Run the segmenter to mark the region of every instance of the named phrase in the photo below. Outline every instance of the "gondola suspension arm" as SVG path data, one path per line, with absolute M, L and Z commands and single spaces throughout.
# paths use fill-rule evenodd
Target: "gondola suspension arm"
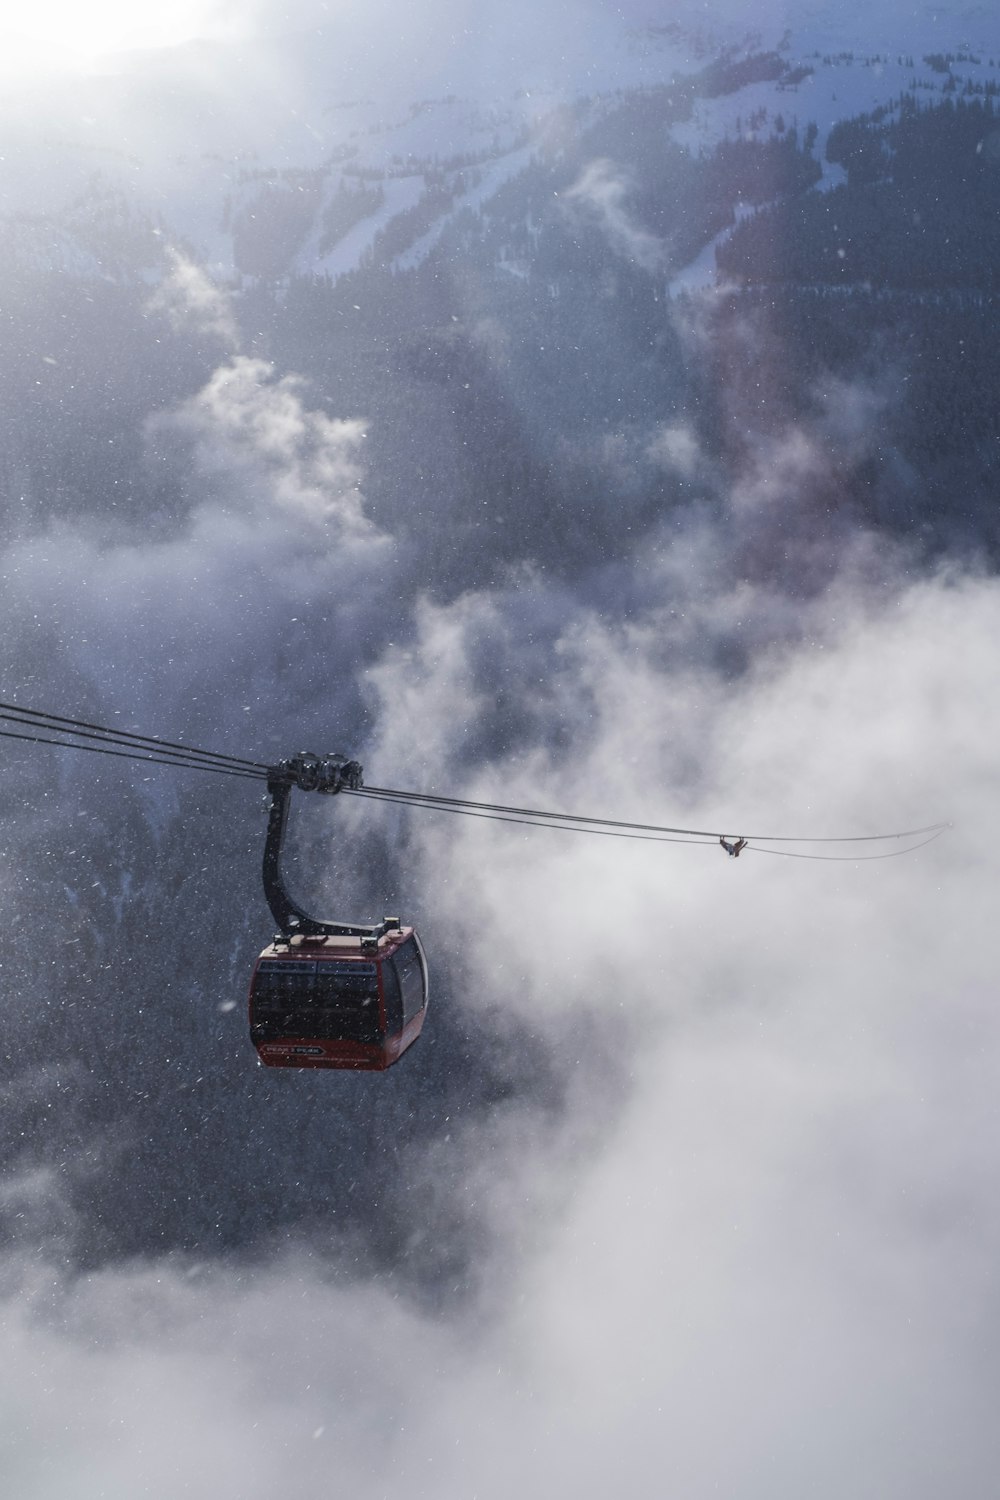
M 281 858 L 293 788 L 335 795 L 343 790 L 359 790 L 363 783 L 362 767 L 358 762 L 339 755 L 318 756 L 304 752 L 267 769 L 267 783 L 270 800 L 269 816 L 262 867 L 263 884 L 266 900 L 282 936 L 288 938 L 296 934 L 307 936 L 354 936 L 376 942 L 381 935 L 400 923 L 394 918 L 387 918 L 378 924 L 350 924 L 319 919 L 308 914 L 286 889 L 281 870 Z

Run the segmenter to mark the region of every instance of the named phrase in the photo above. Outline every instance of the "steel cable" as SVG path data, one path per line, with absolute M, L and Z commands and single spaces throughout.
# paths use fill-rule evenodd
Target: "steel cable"
M 82 739 L 93 739 L 127 747 L 148 748 L 164 754 L 178 753 L 189 759 L 198 759 L 260 773 L 266 773 L 267 768 L 264 763 L 250 760 L 163 739 L 33 709 L 26 709 L 10 703 L 0 702 L 0 720 L 36 727 L 55 733 L 70 734 Z
M 502 805 L 378 787 L 365 786 L 348 794 L 388 801 L 396 801 L 410 806 L 435 808 L 442 811 L 489 813 L 508 820 L 527 821 L 534 819 L 545 819 L 544 826 L 556 826 L 560 824 L 593 826 L 593 831 L 600 829 L 619 829 L 654 835 L 676 835 L 695 840 L 717 840 L 723 835 L 717 830 L 696 830 L 688 828 L 639 823 Z M 942 822 L 918 828 L 891 833 L 859 836 L 828 837 L 744 835 L 748 840 L 757 843 L 848 843 L 886 841 L 942 832 L 948 825 Z
M 103 754 L 147 764 L 172 766 L 176 768 L 198 770 L 261 781 L 266 780 L 266 774 L 196 759 L 186 759 L 176 754 L 169 757 L 142 753 L 138 749 L 132 750 L 112 747 L 112 742 L 101 744 L 83 743 L 67 739 L 49 739 L 37 734 L 23 734 L 8 730 L 0 730 L 0 737 Z
M 0 730 L 0 737 L 105 754 L 142 763 L 196 769 L 257 780 L 266 780 L 270 769 L 265 763 L 47 712 L 0 701 L 0 720 L 36 733 Z M 716 830 L 700 830 L 565 813 L 375 786 L 343 789 L 345 794 L 409 807 L 440 811 L 505 823 L 645 841 L 716 845 L 725 835 Z M 881 834 L 828 837 L 744 835 L 747 847 L 759 853 L 798 858 L 846 861 L 893 857 L 919 848 L 939 837 L 949 825 L 941 822 L 919 828 Z M 879 854 L 813 854 L 762 847 L 771 844 L 855 844 L 916 838 L 921 840 L 905 849 Z
M 630 824 L 601 819 L 575 818 L 567 814 L 549 814 L 532 810 L 537 815 L 521 815 L 521 809 L 492 810 L 489 804 L 460 803 L 455 799 L 437 798 L 430 804 L 418 794 L 414 796 L 372 788 L 345 791 L 345 795 L 358 795 L 392 804 L 435 810 L 517 825 L 548 828 L 554 831 L 573 832 L 646 841 L 693 844 L 705 847 L 716 847 L 723 835 L 714 831 L 660 828 L 656 825 Z M 949 825 L 942 823 L 906 833 L 821 840 L 784 838 L 781 842 L 814 842 L 841 843 L 913 837 L 926 833 L 930 836 L 904 849 L 875 854 L 814 855 L 761 847 L 761 843 L 776 842 L 780 840 L 748 841 L 746 848 L 760 853 L 832 861 L 855 861 L 887 858 L 910 852 L 939 837 Z

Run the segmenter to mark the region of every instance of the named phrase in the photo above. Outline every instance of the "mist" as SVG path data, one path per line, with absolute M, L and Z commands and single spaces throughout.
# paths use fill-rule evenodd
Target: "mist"
M 996 585 L 982 581 L 923 583 L 815 650 L 793 650 L 708 706 L 639 651 L 592 639 L 586 648 L 601 716 L 589 755 L 563 759 L 558 786 L 568 797 L 600 783 L 611 798 L 624 733 L 634 753 L 627 780 L 658 784 L 686 719 L 697 717 L 709 784 L 686 804 L 695 819 L 716 811 L 719 788 L 736 788 L 753 816 L 780 804 L 788 827 L 826 830 L 947 811 L 957 826 L 921 856 L 865 865 L 722 857 L 704 850 L 566 847 L 570 837 L 521 831 L 425 832 L 413 863 L 435 931 L 460 931 L 460 1006 L 522 1024 L 567 1080 L 558 1124 L 540 1122 L 513 1100 L 477 1120 L 461 1113 L 437 1140 L 407 1139 L 398 1164 L 411 1189 L 411 1236 L 390 1279 L 366 1274 L 364 1240 L 338 1272 L 312 1246 L 236 1269 L 217 1258 L 144 1259 L 73 1277 L 45 1258 L 7 1257 L 8 1405 L 25 1493 L 59 1493 L 81 1468 L 110 1495 L 133 1493 L 137 1474 L 152 1492 L 317 1494 L 330 1484 L 368 1494 L 502 1494 L 556 1484 L 597 1496 L 617 1473 L 641 1491 L 822 1493 L 972 1493 L 995 1456 L 987 1392 L 996 1373 L 991 1328 L 997 1231 L 992 1081 L 1000 1039 L 991 1003 L 992 725 L 978 689 L 1000 610 Z M 476 1291 L 444 1285 L 433 1313 L 413 1304 L 397 1278 L 456 1229 L 454 1193 L 476 1207 Z M 429 630 L 423 702 L 443 711 L 454 688 Z M 622 700 L 650 705 L 671 704 L 669 736 L 620 713 Z M 505 796 L 552 790 L 538 764 L 503 776 Z M 14 1181 L 23 1213 L 48 1185 Z

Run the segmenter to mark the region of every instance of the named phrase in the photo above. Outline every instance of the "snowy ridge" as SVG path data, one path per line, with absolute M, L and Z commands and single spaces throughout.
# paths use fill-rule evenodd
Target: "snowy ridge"
M 976 8 L 945 14 L 927 9 L 902 25 L 855 10 L 818 6 L 789 34 L 781 10 L 763 14 L 754 39 L 719 12 L 709 33 L 698 16 L 647 26 L 602 20 L 599 49 L 592 34 L 526 60 L 516 46 L 484 68 L 481 39 L 457 39 L 434 73 L 445 83 L 480 85 L 476 101 L 457 91 L 411 101 L 398 94 L 389 102 L 369 59 L 368 75 L 337 86 L 321 57 L 310 58 L 293 108 L 288 80 L 257 110 L 195 113 L 196 131 L 180 118 L 191 103 L 190 85 L 179 92 L 178 116 L 153 133 L 134 116 L 140 98 L 168 111 L 169 87 L 155 75 L 145 91 L 132 79 L 82 81 L 36 131 L 12 115 L 0 120 L 0 233 L 19 261 L 76 275 L 156 275 L 164 241 L 176 244 L 222 282 L 314 274 L 338 278 L 381 253 L 394 270 L 410 270 L 423 261 L 464 208 L 483 209 L 498 190 L 527 166 L 568 106 L 577 119 L 613 110 L 632 91 L 695 75 L 720 53 L 730 60 L 777 45 L 786 68 L 783 77 L 696 99 L 690 118 L 672 126 L 672 139 L 696 155 L 730 136 L 758 139 L 815 126 L 815 153 L 827 188 L 842 180 L 840 169 L 825 161 L 825 140 L 836 121 L 897 103 L 901 93 L 962 94 L 1000 81 L 1000 23 Z M 709 285 L 714 279 L 714 245 L 709 246 L 672 283 L 673 290 Z M 339 201 L 366 188 L 374 194 L 351 221 L 330 228 Z M 125 199 L 131 204 L 128 253 L 116 258 L 109 250 Z M 79 203 L 90 197 L 86 233 L 81 240 Z M 892 32 L 906 38 L 906 51 L 885 44 Z M 531 87 L 512 88 L 518 65 Z M 103 199 L 107 214 L 102 235 L 98 202 Z M 974 39 L 993 36 L 994 51 Z M 261 81 L 251 68 L 246 89 Z
M 843 167 L 826 159 L 826 143 L 835 123 L 883 108 L 894 114 L 901 96 L 914 93 L 930 97 L 981 91 L 987 83 L 1000 84 L 1000 52 L 995 56 L 973 54 L 951 55 L 945 70 L 909 52 L 892 54 L 810 53 L 797 60 L 791 74 L 804 73 L 794 84 L 783 81 L 750 84 L 734 94 L 697 100 L 691 119 L 673 127 L 672 138 L 692 152 L 707 151 L 726 138 L 766 139 L 774 133 L 796 128 L 800 136 L 810 125 L 817 128 L 815 155 L 823 173 L 818 189 L 829 190 L 847 179 Z M 726 229 L 670 282 L 671 294 L 710 288 L 716 281 L 715 250 L 732 232 Z M 737 204 L 737 219 L 756 211 Z

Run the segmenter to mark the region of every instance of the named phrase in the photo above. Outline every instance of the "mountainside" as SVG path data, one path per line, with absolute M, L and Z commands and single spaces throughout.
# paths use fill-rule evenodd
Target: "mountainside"
M 797 60 L 786 50 L 717 56 L 668 81 L 578 100 L 516 123 L 448 99 L 411 106 L 396 127 L 347 131 L 335 161 L 311 168 L 202 163 L 228 183 L 222 200 L 165 197 L 155 214 L 120 163 L 96 173 L 68 208 L 7 216 L 3 273 L 8 324 L 6 465 L 18 492 L 14 514 L 90 512 L 121 527 L 169 528 L 197 499 L 170 464 L 149 468 L 149 416 L 209 378 L 226 345 L 304 377 L 329 413 L 364 413 L 370 466 L 365 503 L 374 522 L 395 533 L 414 503 L 449 517 L 445 544 L 420 529 L 406 543 L 414 578 L 434 555 L 430 587 L 449 591 L 541 549 L 556 570 L 581 568 L 595 545 L 612 557 L 677 507 L 708 500 L 746 458 L 742 441 L 728 454 L 726 406 L 759 371 L 692 359 L 683 320 L 698 317 L 721 352 L 748 314 L 761 323 L 771 393 L 753 417 L 764 432 L 816 417 L 822 380 L 867 370 L 885 408 L 880 445 L 858 457 L 842 502 L 854 516 L 930 547 L 997 547 L 993 484 L 995 345 L 992 332 L 1000 136 L 994 111 L 998 59 L 970 54 Z M 681 428 L 714 457 L 711 465 L 665 462 L 659 433 Z M 628 504 L 628 529 L 604 499 L 608 486 Z M 825 109 L 840 101 L 866 112 L 832 121 Z M 52 174 L 80 156 L 51 145 Z M 966 498 L 961 519 L 945 499 L 957 482 Z M 170 222 L 196 204 L 187 239 Z M 211 207 L 219 214 L 212 238 L 196 239 Z M 562 516 L 586 517 L 585 528 L 567 538 Z M 482 505 L 465 505 L 470 487 L 484 491 Z
M 714 32 L 679 22 L 611 26 L 603 44 L 580 26 L 567 53 L 565 36 L 520 50 L 500 47 L 485 78 L 460 49 L 436 70 L 448 89 L 415 97 L 394 91 L 363 56 L 340 60 L 341 82 L 321 48 L 306 72 L 282 74 L 280 45 L 269 76 L 257 59 L 228 110 L 218 110 L 212 90 L 215 74 L 229 59 L 198 48 L 146 64 L 148 76 L 130 71 L 73 83 L 35 126 L 15 93 L 0 119 L 0 223 L 16 264 L 42 269 L 92 270 L 113 277 L 155 273 L 168 239 L 225 282 L 303 274 L 340 275 L 373 259 L 391 269 L 408 269 L 421 260 L 464 209 L 485 209 L 505 185 L 606 126 L 609 146 L 631 127 L 623 98 L 643 99 L 647 147 L 675 143 L 696 157 L 727 139 L 763 140 L 787 130 L 809 135 L 828 187 L 842 180 L 840 165 L 826 157 L 827 134 L 835 121 L 897 106 L 901 96 L 980 97 L 996 84 L 1000 42 L 970 44 L 975 18 L 936 16 L 907 30 L 907 50 L 860 44 L 844 20 L 774 33 L 771 46 L 719 22 Z M 433 75 L 410 67 L 405 78 Z

